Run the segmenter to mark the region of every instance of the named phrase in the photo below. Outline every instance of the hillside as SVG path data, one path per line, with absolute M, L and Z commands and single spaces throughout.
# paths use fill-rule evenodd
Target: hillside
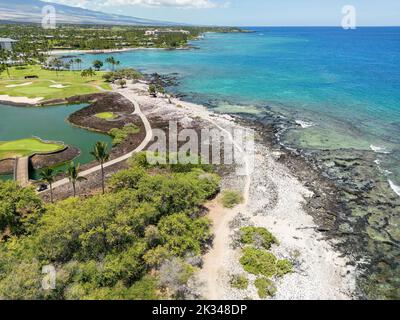
M 139 18 L 94 11 L 80 8 L 57 4 L 50 3 L 37 0 L 0 0 L 0 21 L 15 22 L 20 22 L 40 23 L 42 20 L 42 8 L 47 5 L 51 4 L 56 8 L 57 16 L 57 23 L 62 24 L 97 24 L 120 25 L 156 25 L 160 26 L 169 25 L 174 25 L 174 23 L 143 19 Z

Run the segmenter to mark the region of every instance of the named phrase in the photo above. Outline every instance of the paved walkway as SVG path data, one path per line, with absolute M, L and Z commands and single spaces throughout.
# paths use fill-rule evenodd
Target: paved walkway
M 15 179 L 18 183 L 20 186 L 25 187 L 29 185 L 29 157 L 19 157 L 21 158 L 16 158 Z
M 116 89 L 115 91 L 119 93 L 129 100 L 134 104 L 135 110 L 131 115 L 138 115 L 141 119 L 144 125 L 146 132 L 145 138 L 139 146 L 134 150 L 122 156 L 112 160 L 104 164 L 104 168 L 106 168 L 127 160 L 133 156 L 136 153 L 143 151 L 152 139 L 153 133 L 150 123 L 147 118 L 143 113 L 140 108 L 139 103 L 135 100 L 134 95 L 127 87 L 123 89 Z M 80 173 L 80 176 L 86 177 L 92 174 L 101 170 L 101 165 L 98 165 Z M 57 188 L 66 184 L 70 183 L 68 179 L 63 179 L 58 181 L 53 184 L 53 188 Z

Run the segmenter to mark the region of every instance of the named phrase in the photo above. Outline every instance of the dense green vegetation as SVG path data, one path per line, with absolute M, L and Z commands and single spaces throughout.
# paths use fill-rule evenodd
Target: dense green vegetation
M 277 290 L 275 285 L 270 279 L 264 278 L 257 278 L 254 283 L 256 288 L 257 288 L 259 297 L 263 299 L 269 297 L 273 297 L 276 293 Z
M 72 198 L 53 204 L 44 205 L 32 189 L 23 189 L 10 182 L 0 182 L 0 223 L 3 240 L 0 244 L 0 299 L 131 299 L 188 298 L 192 293 L 188 284 L 199 263 L 198 257 L 204 252 L 205 245 L 211 240 L 210 222 L 202 216 L 201 205 L 218 191 L 219 178 L 213 174 L 204 172 L 201 166 L 186 167 L 170 170 L 165 167 L 154 168 L 145 163 L 143 154 L 130 161 L 131 167 L 115 175 L 110 182 L 110 194 L 97 195 L 87 199 Z M 41 288 L 42 266 L 53 265 L 57 270 L 56 289 L 47 291 Z
M 272 245 L 273 244 L 277 244 L 278 242 L 276 238 L 267 230 L 265 228 L 261 228 L 253 227 L 249 226 L 251 227 L 244 227 L 240 229 L 240 240 L 242 244 L 249 245 L 254 245 L 258 247 L 262 247 L 266 249 L 270 249 Z
M 22 51 L 37 52 L 43 51 L 45 52 L 54 49 L 93 50 L 132 48 L 136 47 L 157 48 L 177 48 L 187 45 L 188 41 L 197 37 L 203 33 L 208 31 L 217 32 L 240 32 L 241 30 L 237 28 L 213 27 L 149 27 L 127 26 L 116 26 L 64 25 L 60 25 L 55 29 L 49 29 L 45 30 L 38 25 L 30 24 L 2 24 L 0 27 L 0 37 L 9 37 L 20 41 L 18 45 Z M 146 35 L 146 30 L 156 30 L 161 31 L 156 35 Z
M 269 251 L 274 244 L 279 246 L 279 243 L 275 236 L 266 229 L 259 227 L 247 226 L 249 227 L 242 227 L 238 233 L 238 239 L 241 246 L 243 247 L 240 262 L 244 270 L 249 273 L 257 276 L 261 276 L 254 281 L 254 285 L 257 289 L 259 297 L 263 299 L 274 296 L 277 290 L 275 285 L 273 279 L 285 276 L 285 275 L 293 272 L 293 265 L 291 261 L 285 259 L 279 260 L 273 253 Z M 236 278 L 232 278 L 231 283 L 232 286 L 238 289 L 246 289 L 240 286 L 241 282 L 237 275 Z
M 107 73 L 103 75 L 103 79 L 108 82 L 113 82 L 120 79 L 135 80 L 141 79 L 143 76 L 141 73 L 134 69 L 130 68 L 124 68 L 119 70 L 107 72 Z
M 115 146 L 123 142 L 128 136 L 129 135 L 137 134 L 140 132 L 140 128 L 134 124 L 128 124 L 121 129 L 115 128 L 110 130 L 109 134 L 113 139 L 113 145 Z
M 231 190 L 227 190 L 223 192 L 222 197 L 222 203 L 225 208 L 233 208 L 237 205 L 243 202 L 243 196 L 237 191 Z
M 230 285 L 234 288 L 241 290 L 243 290 L 247 289 L 249 285 L 249 281 L 246 275 L 238 274 L 239 275 L 235 275 L 231 276 Z
M 291 272 L 293 267 L 291 263 L 287 260 L 278 260 L 275 255 L 271 253 L 264 250 L 258 249 L 251 247 L 247 247 L 243 249 L 243 255 L 240 262 L 245 270 L 246 271 L 252 274 L 267 276 L 265 277 L 282 276 Z

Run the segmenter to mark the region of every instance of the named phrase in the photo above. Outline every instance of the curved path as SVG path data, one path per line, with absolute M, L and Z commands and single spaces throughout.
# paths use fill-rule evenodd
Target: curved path
M 136 100 L 133 93 L 127 88 L 115 90 L 134 104 L 135 110 L 131 115 L 138 115 L 141 119 L 144 125 L 146 132 L 145 138 L 139 146 L 134 150 L 122 156 L 107 162 L 104 164 L 104 168 L 106 168 L 127 160 L 133 156 L 136 153 L 143 151 L 152 139 L 153 133 L 150 123 L 147 118 L 143 113 L 140 108 L 139 104 Z M 90 175 L 96 172 L 101 171 L 101 164 L 91 168 L 80 173 L 80 176 L 85 177 Z M 65 178 L 54 183 L 52 188 L 57 188 L 66 184 L 70 183 L 69 179 Z

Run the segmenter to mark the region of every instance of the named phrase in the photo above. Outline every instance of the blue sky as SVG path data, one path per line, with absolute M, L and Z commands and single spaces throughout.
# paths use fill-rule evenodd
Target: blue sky
M 358 26 L 373 25 L 395 25 L 400 26 L 400 0 L 45 0 L 55 2 L 108 12 L 153 19 L 196 24 L 230 25 L 241 26 L 310 26 L 323 25 L 336 26 L 340 25 L 342 17 L 342 6 L 347 5 L 353 5 L 357 11 L 357 22 Z

